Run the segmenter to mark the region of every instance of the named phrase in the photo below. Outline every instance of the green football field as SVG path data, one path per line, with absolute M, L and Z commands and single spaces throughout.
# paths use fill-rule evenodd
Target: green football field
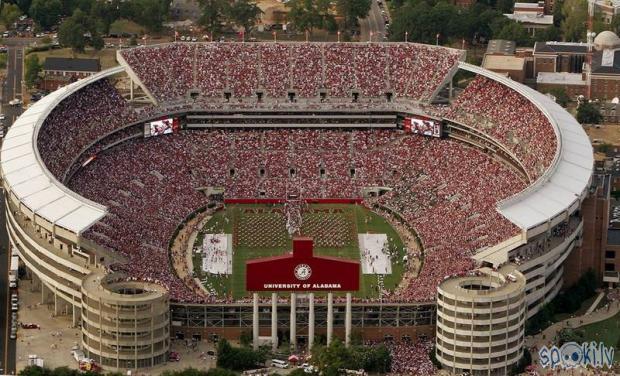
M 233 274 L 229 276 L 222 276 L 201 272 L 202 262 L 200 254 L 193 254 L 195 275 L 203 282 L 207 288 L 222 297 L 231 295 L 236 299 L 248 296 L 245 287 L 245 264 L 246 260 L 283 254 L 291 250 L 292 243 L 286 228 L 286 219 L 283 205 L 237 205 L 227 205 L 225 209 L 218 212 L 208 221 L 197 237 L 195 247 L 201 248 L 205 233 L 225 233 L 233 235 Z M 395 230 L 385 219 L 362 206 L 349 204 L 312 204 L 307 206 L 302 215 L 301 235 L 314 238 L 315 255 L 326 255 L 359 261 L 358 233 L 387 234 L 390 249 L 397 253 L 392 262 L 392 274 L 383 276 L 383 286 L 390 291 L 397 286 L 403 274 L 403 263 L 394 261 L 401 260 L 405 254 L 402 241 Z M 378 297 L 379 276 L 375 275 L 361 275 L 360 290 L 353 295 L 364 298 Z

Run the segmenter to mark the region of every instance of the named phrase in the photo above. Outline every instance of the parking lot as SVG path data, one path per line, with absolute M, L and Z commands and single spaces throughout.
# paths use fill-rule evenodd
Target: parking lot
M 77 369 L 78 364 L 71 354 L 72 347 L 80 345 L 80 328 L 71 328 L 71 316 L 67 315 L 55 317 L 52 316 L 53 308 L 41 303 L 41 291 L 31 291 L 31 280 L 20 280 L 19 297 L 19 311 L 17 319 L 22 323 L 29 323 L 36 324 L 40 328 L 27 329 L 17 328 L 17 372 L 27 366 L 29 356 L 34 355 L 43 359 L 44 365 L 51 368 L 66 366 Z M 178 370 L 190 367 L 204 369 L 215 367 L 215 357 L 207 354 L 209 350 L 214 351 L 214 345 L 205 341 L 199 342 L 194 346 L 189 342 L 173 340 L 171 346 L 171 351 L 178 353 L 180 358 L 179 362 L 168 362 L 167 364 L 149 369 L 140 370 L 139 375 L 158 375 L 166 370 Z

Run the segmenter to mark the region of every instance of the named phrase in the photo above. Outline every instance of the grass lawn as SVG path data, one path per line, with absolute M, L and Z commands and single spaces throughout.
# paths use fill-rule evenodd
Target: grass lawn
M 201 247 L 204 233 L 233 233 L 233 276 L 220 276 L 203 273 L 201 269 L 201 254 L 193 254 L 195 276 L 206 281 L 205 285 L 210 286 L 222 296 L 231 295 L 237 299 L 248 295 L 245 289 L 245 264 L 246 260 L 284 254 L 291 250 L 291 241 L 286 231 L 282 205 L 228 205 L 226 209 L 218 212 L 209 220 L 196 240 L 195 247 Z M 360 254 L 357 233 L 367 233 L 387 234 L 391 250 L 396 250 L 398 255 L 394 260 L 401 260 L 404 255 L 403 244 L 396 231 L 380 216 L 359 205 L 311 204 L 303 215 L 302 234 L 314 237 L 315 243 L 315 254 L 332 256 L 355 260 L 360 260 Z M 374 275 L 361 275 L 360 290 L 353 294 L 358 297 L 378 297 L 377 289 L 378 277 Z M 326 221 L 334 221 L 330 238 L 346 239 L 342 247 L 332 247 L 320 246 L 326 242 L 320 237 L 325 226 L 318 222 L 321 218 Z M 392 263 L 392 274 L 384 276 L 383 283 L 386 289 L 393 290 L 401 280 L 404 268 L 402 263 Z M 274 246 L 260 247 L 266 240 L 272 238 Z M 331 212 L 321 216 L 318 211 L 326 210 Z M 252 234 L 251 228 L 257 229 Z M 247 226 L 250 222 L 254 226 Z
M 614 358 L 616 362 L 620 360 L 620 349 L 618 345 L 620 344 L 620 313 L 615 315 L 615 316 L 603 321 L 578 328 L 584 331 L 584 340 L 588 342 L 593 341 L 597 342 L 602 342 L 607 346 L 615 347 L 615 351 Z
M 598 296 L 598 294 L 595 294 L 595 295 L 589 298 L 582 302 L 581 306 L 576 312 L 572 313 L 559 313 L 555 315 L 555 322 L 563 321 L 564 320 L 568 319 L 573 316 L 580 316 L 585 314 L 586 312 L 594 302 Z
M 33 52 L 28 55 L 34 54 L 38 56 L 41 64 L 43 63 L 46 57 L 88 58 L 93 59 L 100 58 L 101 68 L 103 70 L 119 65 L 116 61 L 116 49 L 106 48 L 100 51 L 98 51 L 91 49 L 86 49 L 85 53 L 75 53 L 69 48 L 64 48 L 60 49 L 54 49 L 47 51 Z

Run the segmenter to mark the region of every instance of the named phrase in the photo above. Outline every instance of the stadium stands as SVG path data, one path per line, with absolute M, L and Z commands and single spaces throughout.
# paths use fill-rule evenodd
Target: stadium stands
M 137 278 L 160 282 L 167 286 L 175 300 L 194 301 L 201 298 L 176 279 L 167 261 L 167 245 L 177 225 L 196 209 L 206 204 L 206 198 L 194 188 L 211 185 L 225 187 L 227 197 L 248 198 L 286 198 L 292 186 L 301 187 L 305 198 L 342 198 L 359 197 L 361 188 L 369 186 L 392 186 L 394 191 L 374 200 L 397 211 L 417 230 L 427 249 L 425 266 L 419 278 L 408 280 L 407 285 L 385 299 L 404 301 L 426 301 L 433 297 L 437 284 L 448 275 L 465 272 L 473 266 L 468 257 L 476 248 L 494 244 L 519 231 L 495 211 L 495 202 L 522 189 L 525 184 L 508 168 L 476 150 L 454 141 L 425 138 L 388 130 L 383 131 L 289 130 L 239 131 L 228 130 L 194 131 L 148 139 L 133 139 L 107 152 L 100 153 L 96 161 L 79 170 L 69 183 L 70 188 L 87 197 L 108 207 L 110 213 L 86 233 L 87 237 L 128 257 L 132 262 L 114 267 Z M 338 150 L 327 140 L 333 137 L 342 144 Z M 347 172 L 353 164 L 358 172 L 353 178 Z M 310 155 L 314 155 L 307 164 L 299 162 Z M 319 166 L 325 170 L 326 176 L 320 177 Z M 290 166 L 295 166 L 296 174 L 290 175 Z M 261 168 L 266 171 L 263 177 L 258 172 Z
M 557 146 L 556 136 L 548 120 L 543 113 L 524 97 L 515 91 L 497 82 L 481 76 L 477 76 L 458 97 L 447 113 L 446 117 L 478 129 L 498 141 L 512 152 L 524 164 L 532 182 L 541 175 L 549 166 L 554 156 Z
M 207 44 L 172 44 L 121 51 L 125 60 L 156 98 L 166 99 L 165 107 L 153 105 L 133 110 L 106 78 L 71 95 L 52 111 L 40 129 L 37 144 L 40 155 L 51 173 L 78 193 L 107 207 L 109 213 L 84 234 L 93 241 L 126 255 L 132 262 L 114 267 L 136 278 L 164 283 L 175 300 L 187 302 L 215 300 L 201 295 L 190 280 L 180 281 L 169 266 L 167 246 L 176 228 L 192 212 L 208 203 L 206 197 L 195 188 L 212 185 L 225 188 L 227 198 L 361 198 L 361 188 L 376 186 L 393 188 L 383 196 L 366 200 L 366 205 L 381 205 L 399 214 L 419 234 L 425 248 L 424 265 L 418 278 L 407 274 L 399 289 L 382 297 L 392 301 L 428 301 L 434 297 L 436 286 L 447 276 L 463 273 L 473 268 L 472 252 L 483 247 L 494 245 L 521 231 L 496 211 L 497 202 L 520 191 L 549 168 L 557 146 L 554 131 L 544 115 L 526 98 L 494 81 L 478 76 L 450 106 L 425 106 L 421 108 L 465 124 L 493 138 L 517 156 L 530 175 L 529 183 L 496 159 L 458 141 L 427 138 L 392 130 L 283 129 L 277 130 L 195 130 L 149 139 L 140 138 L 140 125 L 124 128 L 128 124 L 170 112 L 207 105 L 208 101 L 188 103 L 182 99 L 190 89 L 199 89 L 205 97 L 221 96 L 223 90 L 231 90 L 234 96 L 251 96 L 259 87 L 268 96 L 285 97 L 292 88 L 300 97 L 316 96 L 321 89 L 334 96 L 346 96 L 356 89 L 364 96 L 377 96 L 391 90 L 395 95 L 417 100 L 427 100 L 460 57 L 450 50 L 413 44 L 227 44 L 211 43 Z M 102 151 L 107 144 L 124 141 L 110 150 Z
M 186 96 L 190 89 L 198 89 L 206 97 L 222 97 L 225 91 L 238 98 L 253 96 L 259 91 L 272 98 L 284 98 L 291 90 L 301 97 L 317 97 L 321 89 L 332 97 L 349 97 L 353 91 L 358 91 L 360 95 L 378 97 L 390 91 L 396 98 L 400 96 L 422 101 L 429 100 L 450 71 L 454 69 L 460 57 L 460 52 L 444 48 L 414 44 L 302 43 L 199 43 L 195 44 L 176 43 L 123 50 L 121 55 L 131 69 L 158 101 L 169 101 L 175 98 Z

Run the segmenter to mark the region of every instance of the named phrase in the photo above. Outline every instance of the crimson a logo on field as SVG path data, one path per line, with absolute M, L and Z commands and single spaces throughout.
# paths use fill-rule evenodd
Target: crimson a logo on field
M 317 256 L 313 254 L 314 248 L 313 239 L 305 237 L 293 237 L 292 252 L 281 255 L 249 260 L 246 261 L 246 290 L 251 292 L 266 291 L 285 291 L 289 292 L 300 291 L 359 291 L 360 268 L 359 260 L 348 260 L 336 257 L 324 256 Z
M 312 270 L 310 266 L 306 264 L 300 264 L 295 267 L 294 272 L 295 277 L 299 280 L 305 280 L 309 279 L 312 273 Z

